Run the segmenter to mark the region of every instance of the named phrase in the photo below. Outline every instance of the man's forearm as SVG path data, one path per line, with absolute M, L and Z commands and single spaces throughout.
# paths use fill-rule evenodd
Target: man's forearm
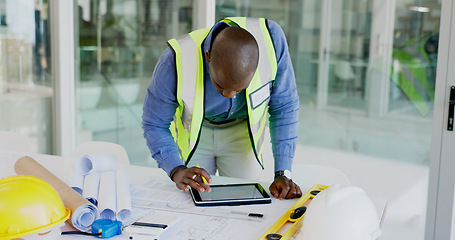
M 178 149 L 174 140 L 172 136 L 169 131 L 161 130 L 149 130 L 144 133 L 145 138 L 153 158 L 157 161 L 158 167 L 162 168 L 165 172 L 169 175 L 173 169 L 177 166 L 182 165 L 183 163 L 180 157 Z

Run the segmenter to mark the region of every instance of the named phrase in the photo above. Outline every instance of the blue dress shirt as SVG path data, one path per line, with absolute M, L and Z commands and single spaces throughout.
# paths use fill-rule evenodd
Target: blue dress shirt
M 173 50 L 169 47 L 164 50 L 157 63 L 144 100 L 142 121 L 145 139 L 153 157 L 161 168 L 169 175 L 170 171 L 183 163 L 169 128 L 178 104 L 176 97 L 176 83 L 175 58 Z M 297 134 L 299 103 L 294 72 L 285 36 L 280 26 L 275 21 L 267 20 L 268 25 L 275 48 L 277 61 L 277 74 L 272 88 L 269 105 L 269 123 L 273 153 L 275 161 L 275 171 L 287 169 L 291 170 L 292 160 L 294 156 Z M 226 98 L 217 92 L 210 79 L 209 72 L 205 71 L 205 118 L 212 122 L 222 122 L 227 120 L 247 117 L 247 109 L 244 90 L 232 98 Z M 209 49 L 213 31 L 219 27 L 224 27 L 225 22 L 218 22 L 211 30 L 203 43 L 203 53 Z M 205 70 L 209 69 L 204 56 Z

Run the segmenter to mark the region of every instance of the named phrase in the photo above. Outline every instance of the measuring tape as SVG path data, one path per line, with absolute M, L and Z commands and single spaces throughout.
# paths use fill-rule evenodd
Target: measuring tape
M 307 206 L 315 196 L 321 191 L 329 187 L 330 186 L 316 184 L 312 187 L 279 219 L 258 239 L 261 240 L 289 240 L 302 225 L 303 223 L 303 217 L 306 210 Z

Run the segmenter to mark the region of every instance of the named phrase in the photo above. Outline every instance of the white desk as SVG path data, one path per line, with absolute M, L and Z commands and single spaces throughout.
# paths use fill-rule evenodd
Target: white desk
M 237 206 L 233 206 L 228 208 L 237 211 L 262 213 L 264 216 L 262 222 L 257 222 L 228 218 L 219 217 L 183 214 L 180 222 L 172 230 L 178 232 L 178 239 L 192 239 L 196 240 L 201 239 L 217 239 L 257 239 L 285 212 L 297 201 L 297 199 L 287 200 L 277 200 L 272 197 L 272 203 L 268 204 Z M 15 161 L 23 156 L 30 156 L 62 180 L 65 180 L 67 172 L 72 170 L 73 159 L 56 156 L 37 154 L 27 154 L 0 150 L 0 160 L 1 164 L 0 173 L 0 177 L 15 175 L 14 168 Z M 181 192 L 161 169 L 136 166 L 128 166 L 128 172 L 132 186 L 139 184 L 151 179 L 163 180 L 165 184 L 169 184 L 170 191 Z M 213 183 L 243 182 L 238 179 L 213 176 Z M 95 239 L 95 237 L 88 236 L 66 235 L 59 238 L 62 239 Z M 120 239 L 127 239 L 126 233 L 109 239 L 115 240 Z M 263 187 L 268 190 L 269 183 L 262 183 Z M 209 226 L 198 224 L 200 222 L 210 222 Z M 221 208 L 226 209 L 227 207 L 210 207 L 215 210 Z M 68 226 L 64 226 L 63 231 L 68 230 Z M 185 226 L 191 226 L 191 229 L 186 228 Z M 305 193 L 308 189 L 302 189 Z M 190 199 L 190 193 L 186 195 Z

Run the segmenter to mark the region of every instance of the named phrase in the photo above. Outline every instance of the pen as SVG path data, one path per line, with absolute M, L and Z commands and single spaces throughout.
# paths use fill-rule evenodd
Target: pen
M 248 215 L 249 217 L 258 218 L 262 218 L 263 216 L 263 214 L 257 213 L 249 213 Z
M 163 224 L 148 223 L 144 222 L 135 222 L 131 225 L 136 226 L 149 227 L 160 228 L 164 229 L 167 228 L 167 225 Z
M 203 181 L 203 182 L 208 184 L 208 183 L 205 177 L 201 175 L 201 177 Z M 200 167 L 197 163 L 196 167 L 197 165 L 197 168 L 201 168 Z
M 244 216 L 246 216 L 254 218 L 263 218 L 264 215 L 260 213 L 248 212 L 232 211 L 229 213 L 234 214 L 238 214 Z

